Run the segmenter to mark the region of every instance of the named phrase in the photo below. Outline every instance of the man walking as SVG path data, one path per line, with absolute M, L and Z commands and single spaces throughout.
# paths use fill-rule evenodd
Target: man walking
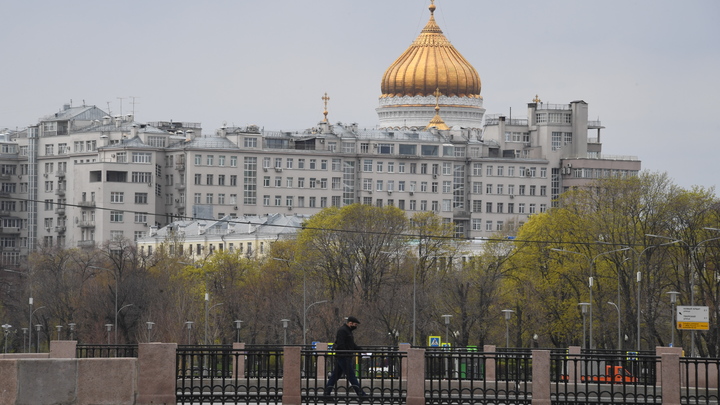
M 338 329 L 333 347 L 336 359 L 334 368 L 325 386 L 324 395 L 330 395 L 337 381 L 344 374 L 358 396 L 368 396 L 363 391 L 356 377 L 353 365 L 353 361 L 355 354 L 349 351 L 360 351 L 361 349 L 354 341 L 353 332 L 361 322 L 356 318 L 351 316 L 347 318 L 346 323 Z

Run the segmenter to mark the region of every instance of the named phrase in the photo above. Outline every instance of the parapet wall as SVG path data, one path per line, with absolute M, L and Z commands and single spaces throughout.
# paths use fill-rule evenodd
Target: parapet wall
M 175 344 L 149 343 L 139 345 L 139 358 L 75 358 L 75 342 L 51 342 L 51 351 L 42 358 L 34 358 L 27 356 L 0 357 L 0 405 L 30 404 L 35 405 L 93 405 L 102 404 L 125 405 L 158 404 L 175 404 Z M 141 376 L 145 376 L 146 382 L 140 385 Z

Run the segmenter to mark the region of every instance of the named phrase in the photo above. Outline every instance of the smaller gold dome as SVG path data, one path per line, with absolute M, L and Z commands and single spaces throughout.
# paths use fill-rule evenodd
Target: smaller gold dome
M 382 97 L 423 96 L 431 96 L 437 88 L 443 95 L 448 96 L 479 98 L 481 90 L 481 81 L 478 73 L 472 65 L 455 49 L 437 24 L 434 18 L 435 5 L 430 4 L 430 20 L 413 43 L 386 71 L 382 80 L 381 87 Z

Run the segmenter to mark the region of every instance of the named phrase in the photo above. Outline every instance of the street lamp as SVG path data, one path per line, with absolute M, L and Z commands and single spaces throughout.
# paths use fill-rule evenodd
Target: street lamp
M 117 337 L 118 313 L 119 313 L 118 308 L 118 297 L 119 293 L 118 288 L 118 277 L 115 271 L 108 269 L 96 266 L 87 266 L 93 269 L 102 270 L 112 274 L 115 280 L 115 305 L 114 309 L 115 315 L 114 322 L 115 332 L 114 339 L 116 345 L 118 341 Z M 109 340 L 107 344 L 110 344 Z
M 107 337 L 108 343 L 106 344 L 110 345 L 110 332 L 112 331 L 113 325 L 114 324 L 105 324 L 105 325 L 107 332 Z
M 303 345 L 306 345 L 306 335 L 307 327 L 306 329 L 307 321 L 306 316 L 309 308 L 314 305 L 323 302 L 327 302 L 327 300 L 313 303 L 309 307 L 307 304 L 307 292 L 306 275 L 306 271 L 304 267 L 302 271 L 303 277 Z M 273 261 L 274 260 L 286 262 L 288 267 L 291 267 L 293 261 L 286 259 L 272 257 Z
M 42 328 L 42 325 L 40 324 L 36 324 L 35 326 L 36 330 L 37 340 L 36 352 L 39 353 L 39 348 L 40 342 L 39 344 L 40 336 L 40 332 Z
M 239 343 L 240 341 L 240 333 L 241 325 L 243 321 L 241 320 L 235 320 L 234 322 L 236 330 L 236 343 Z
M 62 325 L 56 325 L 57 335 L 57 340 L 59 341 L 61 337 L 61 331 L 63 327 Z
M 306 308 L 304 312 L 303 325 L 303 343 L 304 347 L 307 343 L 306 342 L 306 331 L 307 333 L 305 321 L 306 323 L 306 315 L 308 310 L 314 305 L 324 303 L 329 301 L 327 300 L 320 300 L 322 301 L 318 301 L 311 304 Z
M 586 331 L 586 316 L 588 311 L 588 307 L 592 306 L 590 305 L 592 304 L 583 302 L 578 304 L 581 308 L 583 320 L 583 348 L 587 350 Z
M 148 343 L 150 343 L 150 333 L 152 330 L 152 326 L 155 325 L 155 322 L 151 322 L 147 321 L 149 322 L 144 322 L 147 324 L 148 328 Z
M 617 350 L 620 351 L 622 350 L 621 331 L 621 313 L 618 305 L 612 301 L 608 301 L 608 304 L 612 305 L 616 310 L 617 312 L 617 322 L 618 324 L 617 329 L 618 335 L 617 340 Z
M 4 331 L 4 353 L 7 354 L 7 344 L 8 336 L 12 327 L 12 325 L 8 324 L 4 324 L 1 326 Z
M 452 315 L 442 315 L 443 319 L 444 317 L 445 329 L 446 329 L 445 338 L 446 343 L 449 343 L 449 337 L 448 330 L 450 322 L 450 317 L 451 319 Z
M 187 344 L 190 345 L 190 337 L 193 323 L 195 323 L 192 321 L 186 321 L 185 323 L 187 330 Z
M 510 321 L 512 314 L 516 311 L 509 309 L 504 309 L 500 312 L 503 312 L 506 325 L 506 348 L 509 348 L 509 319 Z
M 70 334 L 70 340 L 74 340 L 74 332 L 76 324 L 74 323 L 69 323 L 68 326 L 69 326 Z
M 218 306 L 223 305 L 223 303 L 217 303 L 208 308 L 209 300 L 209 295 L 207 292 L 205 295 L 205 306 L 206 310 L 205 315 L 205 331 L 204 344 L 208 346 L 208 320 L 209 312 L 214 308 Z
M 593 303 L 593 284 L 594 280 L 593 273 L 593 266 L 597 258 L 603 255 L 623 251 L 631 250 L 631 247 L 623 247 L 623 248 L 602 252 L 598 254 L 591 258 L 591 257 L 583 253 L 579 252 L 562 249 L 555 248 L 551 248 L 551 250 L 559 252 L 571 253 L 583 256 L 588 259 L 589 265 L 589 276 L 588 280 L 589 294 L 589 312 L 590 332 L 589 334 L 590 348 L 593 348 L 593 311 L 592 307 Z
M 282 325 L 284 329 L 284 345 L 287 345 L 287 330 L 289 319 L 281 319 Z
M 43 306 L 39 307 L 34 310 L 32 310 L 33 300 L 32 296 L 29 300 L 31 311 L 30 315 L 29 334 L 28 340 L 29 344 L 29 352 L 32 352 L 32 320 L 35 312 L 36 312 L 41 309 L 45 308 L 45 306 Z M 37 325 L 35 326 L 39 333 L 39 329 L 37 329 Z M 37 347 L 38 352 L 39 351 L 39 347 Z M 38 341 L 39 343 L 39 338 Z
M 26 352 L 26 338 L 28 330 L 28 328 L 22 328 L 23 334 L 23 352 Z
M 681 294 L 676 291 L 671 291 L 671 292 L 666 293 L 670 295 L 671 307 L 672 307 L 671 318 L 671 342 L 670 347 L 674 347 L 674 343 L 676 323 L 676 309 L 675 311 L 677 300 L 677 296 Z

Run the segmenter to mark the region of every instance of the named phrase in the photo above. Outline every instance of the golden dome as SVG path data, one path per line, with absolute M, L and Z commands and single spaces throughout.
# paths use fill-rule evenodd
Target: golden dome
M 386 71 L 383 77 L 381 85 L 382 97 L 423 96 L 431 96 L 438 88 L 444 96 L 480 98 L 481 84 L 478 72 L 451 44 L 435 21 L 434 16 L 435 4 L 430 4 L 430 20 L 413 43 Z

